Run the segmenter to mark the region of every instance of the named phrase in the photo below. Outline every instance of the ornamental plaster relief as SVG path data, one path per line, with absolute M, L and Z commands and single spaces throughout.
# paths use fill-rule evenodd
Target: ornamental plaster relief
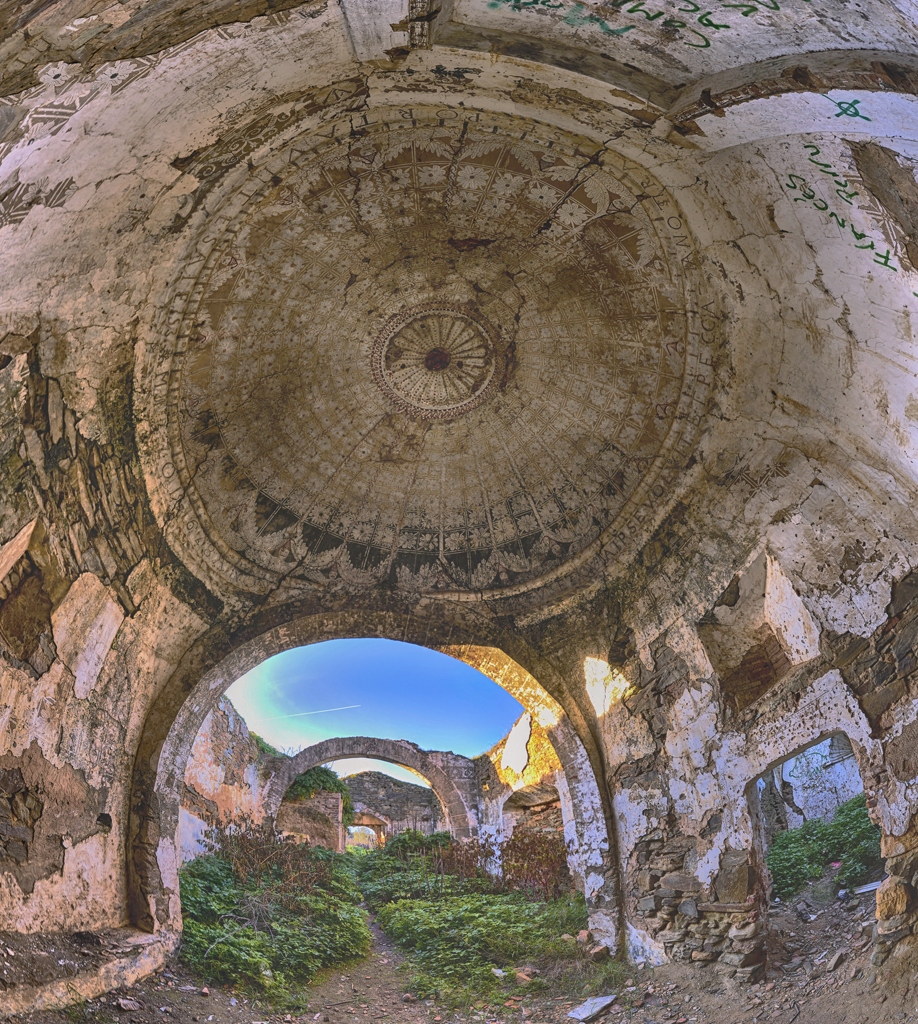
M 908 7 L 867 3 L 854 21 L 811 0 L 694 7 L 458 0 L 439 11 L 308 3 L 266 15 L 255 1 L 216 8 L 208 30 L 166 5 L 89 5 L 80 23 L 29 10 L 30 39 L 0 20 L 0 503 L 4 542 L 41 517 L 48 557 L 4 590 L 4 600 L 30 578 L 35 603 L 2 613 L 19 624 L 0 669 L 0 753 L 85 780 L 86 828 L 43 864 L 30 896 L 4 871 L 3 920 L 95 927 L 127 919 L 169 933 L 180 917 L 175 881 L 179 786 L 197 728 L 238 668 L 286 647 L 336 636 L 381 635 L 439 647 L 487 667 L 549 734 L 565 773 L 559 792 L 597 926 L 654 956 L 688 951 L 672 893 L 707 891 L 717 942 L 764 897 L 760 836 L 744 788 L 788 750 L 841 727 L 855 741 L 871 804 L 895 857 L 911 842 L 914 634 L 908 573 L 918 560 L 914 499 L 918 389 L 914 357 L 917 61 Z M 602 660 L 627 685 L 591 693 L 586 660 Z M 97 899 L 80 887 L 89 853 L 98 861 Z M 90 833 L 99 813 L 111 817 L 112 834 Z

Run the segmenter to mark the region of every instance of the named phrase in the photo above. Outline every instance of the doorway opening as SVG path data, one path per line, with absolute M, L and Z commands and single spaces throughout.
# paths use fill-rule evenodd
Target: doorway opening
M 855 950 L 871 941 L 876 890 L 884 875 L 879 830 L 868 818 L 864 788 L 856 755 L 846 734 L 839 732 L 817 741 L 774 764 L 750 785 L 748 792 L 765 865 L 769 910 L 768 952 L 770 961 L 788 973 L 808 974 L 835 954 L 842 936 Z

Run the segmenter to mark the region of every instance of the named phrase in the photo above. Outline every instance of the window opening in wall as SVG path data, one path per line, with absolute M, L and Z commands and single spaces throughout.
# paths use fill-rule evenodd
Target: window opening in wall
M 348 851 L 367 851 L 375 849 L 382 845 L 381 838 L 378 832 L 369 826 L 357 825 L 348 829 L 347 844 Z
M 855 754 L 845 733 L 836 733 L 788 757 L 761 775 L 748 790 L 771 883 L 768 948 L 771 965 L 811 972 L 815 958 L 826 951 L 835 952 L 841 936 L 851 934 L 850 943 L 867 945 L 875 908 L 875 890 L 884 874 L 880 850 L 880 832 L 867 815 L 864 788 Z

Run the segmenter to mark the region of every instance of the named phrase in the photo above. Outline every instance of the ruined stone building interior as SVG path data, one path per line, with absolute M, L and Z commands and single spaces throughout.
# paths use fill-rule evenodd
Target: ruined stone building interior
M 918 929 L 918 493 L 915 319 L 918 311 L 918 10 L 912 0 L 231 0 L 194 5 L 176 0 L 19 0 L 0 9 L 0 931 L 130 930 L 143 940 L 129 970 L 138 978 L 168 958 L 181 932 L 177 845 L 183 781 L 197 732 L 235 679 L 277 652 L 330 639 L 380 637 L 426 646 L 475 666 L 518 699 L 555 751 L 573 874 L 587 898 L 593 933 L 651 964 L 685 956 L 684 933 L 656 909 L 661 890 L 692 894 L 715 935 L 737 917 L 768 922 L 761 783 L 778 763 L 836 735 L 847 738 L 882 841 L 891 898 L 879 904 L 875 941 L 886 951 Z M 493 826 L 500 811 L 461 770 L 445 811 L 458 835 Z M 750 981 L 761 968 L 754 950 L 732 972 Z

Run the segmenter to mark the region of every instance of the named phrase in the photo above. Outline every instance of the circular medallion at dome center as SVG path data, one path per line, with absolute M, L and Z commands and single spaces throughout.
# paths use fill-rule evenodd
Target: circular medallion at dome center
M 390 401 L 405 413 L 423 419 L 446 419 L 465 413 L 486 400 L 502 378 L 503 370 L 498 331 L 486 318 L 464 307 L 450 304 L 423 304 L 402 311 L 390 318 L 376 339 L 372 352 L 372 372 L 377 385 Z

